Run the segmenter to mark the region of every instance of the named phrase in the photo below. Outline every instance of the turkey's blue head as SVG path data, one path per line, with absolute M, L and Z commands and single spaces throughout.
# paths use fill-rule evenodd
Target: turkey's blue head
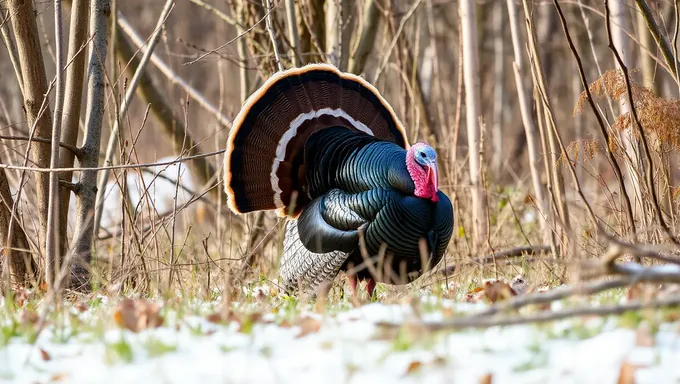
M 421 198 L 429 199 L 434 202 L 438 202 L 438 177 L 437 158 L 436 151 L 430 146 L 424 143 L 416 143 L 408 149 L 406 157 L 406 165 L 409 173 L 415 185 L 415 190 L 414 195 Z

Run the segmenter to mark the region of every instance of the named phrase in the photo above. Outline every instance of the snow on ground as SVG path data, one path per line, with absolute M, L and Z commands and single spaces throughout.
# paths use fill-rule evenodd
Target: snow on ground
M 616 383 L 623 362 L 639 367 L 634 371 L 636 383 L 667 383 L 680 381 L 680 341 L 677 322 L 661 324 L 648 347 L 638 346 L 635 327 L 622 327 L 621 318 L 566 320 L 540 326 L 528 325 L 425 334 L 391 333 L 377 327 L 379 321 L 402 322 L 415 319 L 413 307 L 408 304 L 373 303 L 354 308 L 348 305 L 323 315 L 303 311 L 295 316 L 319 319 L 320 327 L 300 337 L 303 327 L 281 323 L 287 310 L 284 302 L 264 316 L 264 320 L 242 330 L 238 322 L 216 324 L 205 319 L 218 306 L 218 302 L 190 305 L 179 312 L 172 310 L 163 311 L 164 326 L 135 333 L 118 328 L 112 320 L 114 304 L 105 302 L 80 314 L 72 307 L 72 319 L 77 315 L 81 326 L 47 326 L 33 347 L 24 335 L 15 336 L 4 342 L 0 333 L 0 383 L 237 383 L 480 383 L 483 376 L 491 374 L 494 383 Z M 448 316 L 464 316 L 466 312 L 482 309 L 484 305 L 433 299 L 436 303 L 429 308 L 423 299 L 423 321 L 436 321 Z

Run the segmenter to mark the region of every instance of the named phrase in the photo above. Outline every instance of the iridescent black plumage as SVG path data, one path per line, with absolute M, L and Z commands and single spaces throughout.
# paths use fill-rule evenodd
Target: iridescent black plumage
M 248 100 L 237 118 L 230 136 L 225 162 L 225 187 L 232 210 L 237 213 L 278 208 L 279 214 L 288 216 L 280 273 L 285 286 L 292 289 L 302 286 L 313 288 L 324 281 L 332 280 L 339 271 L 352 268 L 357 277 L 395 284 L 408 283 L 439 262 L 452 235 L 453 213 L 449 198 L 439 190 L 432 199 L 416 197 L 414 180 L 407 167 L 407 144 L 404 130 L 388 103 L 364 80 L 326 65 L 313 65 L 277 74 Z

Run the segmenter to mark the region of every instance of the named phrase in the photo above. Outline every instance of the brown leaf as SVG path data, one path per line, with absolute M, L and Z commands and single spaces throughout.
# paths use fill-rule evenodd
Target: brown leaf
M 51 359 L 51 357 L 49 353 L 43 349 L 41 348 L 39 348 L 40 353 L 43 360 L 46 361 L 50 361 Z
M 69 376 L 65 373 L 56 373 L 50 378 L 50 382 L 57 382 L 62 381 L 68 377 Z
M 299 320 L 297 325 L 300 326 L 301 330 L 300 334 L 297 335 L 297 338 L 300 338 L 312 333 L 315 333 L 319 331 L 321 327 L 321 322 L 311 317 L 306 316 Z
M 642 285 L 638 284 L 636 284 L 630 287 L 629 287 L 627 291 L 626 296 L 627 301 L 638 300 L 641 298 L 642 294 Z
M 419 361 L 415 360 L 409 364 L 405 373 L 405 375 L 409 375 L 420 370 L 423 365 L 423 363 Z
M 136 332 L 149 328 L 155 328 L 161 326 L 164 321 L 163 317 L 159 313 L 160 309 L 157 304 L 148 301 L 143 299 L 138 299 L 134 300 L 129 298 L 124 298 L 118 305 L 114 314 L 114 322 L 120 327 Z
M 28 294 L 27 290 L 23 287 L 19 287 L 15 289 L 14 296 L 15 304 L 19 307 L 23 307 L 25 303 L 28 299 Z
M 635 373 L 636 367 L 628 362 L 624 362 L 621 366 L 618 379 L 616 384 L 635 384 Z
M 481 377 L 479 383 L 482 384 L 492 384 L 493 381 L 492 378 L 493 377 L 491 373 L 487 373 Z
M 74 306 L 78 311 L 82 313 L 88 310 L 89 309 L 89 305 L 86 302 L 82 301 L 78 301 L 80 302 L 76 302 Z
M 655 344 L 654 336 L 652 335 L 648 325 L 642 323 L 636 332 L 636 345 L 642 347 L 653 347 Z
M 212 313 L 206 317 L 206 320 L 212 323 L 222 323 L 224 322 L 222 313 L 218 312 L 214 312 L 216 313 Z
M 517 295 L 516 293 L 508 283 L 495 280 L 497 281 L 488 281 L 484 283 L 485 296 L 489 301 L 493 303 L 504 300 Z
M 28 309 L 23 309 L 20 313 L 20 322 L 24 325 L 35 325 L 39 320 L 39 316 L 35 311 Z

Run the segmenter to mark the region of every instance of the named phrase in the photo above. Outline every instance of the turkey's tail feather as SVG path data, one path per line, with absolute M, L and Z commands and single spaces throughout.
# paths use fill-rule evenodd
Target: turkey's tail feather
M 408 142 L 404 128 L 391 107 L 373 86 L 359 76 L 342 72 L 329 64 L 311 64 L 306 66 L 279 72 L 266 81 L 264 85 L 250 96 L 235 119 L 228 139 L 224 167 L 224 183 L 230 209 L 235 213 L 244 213 L 261 210 L 277 209 L 280 216 L 296 217 L 310 200 L 305 192 L 304 146 L 311 134 L 328 127 L 341 126 L 394 142 L 407 149 Z

